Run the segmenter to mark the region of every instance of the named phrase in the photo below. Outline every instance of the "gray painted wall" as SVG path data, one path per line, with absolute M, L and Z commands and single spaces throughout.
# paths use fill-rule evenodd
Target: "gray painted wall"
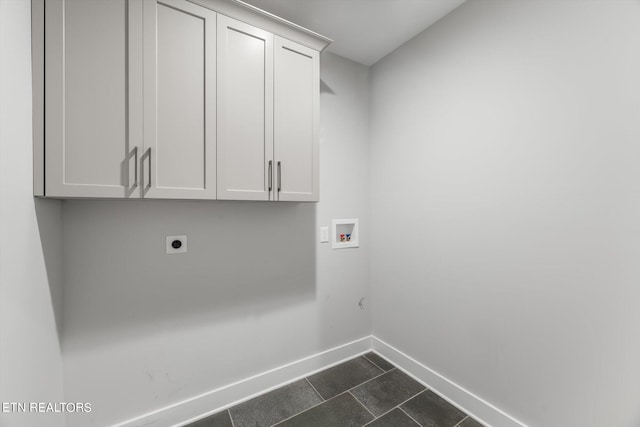
M 604 426 L 631 427 L 640 425 L 640 343 L 638 339 L 640 320 L 640 167 L 640 1 L 469 1 L 372 68 L 372 172 L 372 262 L 373 334 L 531 426 Z
M 63 402 L 62 367 L 54 306 L 60 314 L 62 297 L 61 240 L 61 218 L 60 201 L 34 201 L 32 194 L 31 71 L 30 42 L 30 2 L 2 0 L 0 6 L 0 402 Z M 59 414 L 19 413 L 0 413 L 0 426 L 5 427 L 55 427 L 64 425 L 64 416 Z
M 639 215 L 640 60 L 639 1 L 471 1 L 373 67 L 369 99 L 369 69 L 330 54 L 322 57 L 321 203 L 314 204 L 154 201 L 65 201 L 32 201 L 28 2 L 1 0 L 1 63 L 1 73 L 0 215 L 0 401 L 62 401 L 61 363 L 55 319 L 63 312 L 64 400 L 92 401 L 94 410 L 88 418 L 69 417 L 69 426 L 102 425 L 124 420 L 371 333 L 369 282 L 372 286 L 374 334 L 531 426 L 637 426 L 640 422 L 640 347 L 638 343 Z M 333 252 L 327 244 L 317 244 L 317 228 L 344 217 L 360 217 L 361 248 Z M 65 419 L 54 416 L 2 416 L 2 427 L 61 426 Z M 189 254 L 164 256 L 165 234 L 189 234 Z
M 65 291 L 63 344 L 65 395 L 67 400 L 84 399 L 95 403 L 91 416 L 69 416 L 69 426 L 102 425 L 123 421 L 370 334 L 368 206 L 368 68 L 328 53 L 322 57 L 321 132 L 321 203 L 292 203 L 155 201 L 64 201 L 63 206 Z M 361 218 L 361 248 L 348 250 L 331 250 L 330 244 L 318 244 L 317 227 L 330 224 L 331 218 L 354 218 Z M 188 254 L 165 255 L 165 235 L 188 234 Z M 365 297 L 365 310 L 357 305 Z

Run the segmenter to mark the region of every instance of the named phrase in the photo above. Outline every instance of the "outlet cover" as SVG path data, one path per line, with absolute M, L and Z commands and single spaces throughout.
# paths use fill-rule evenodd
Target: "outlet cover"
M 320 227 L 320 243 L 328 243 L 329 241 L 329 228 L 327 227 Z
M 166 253 L 170 254 L 187 253 L 187 235 L 177 235 L 175 236 L 166 236 Z

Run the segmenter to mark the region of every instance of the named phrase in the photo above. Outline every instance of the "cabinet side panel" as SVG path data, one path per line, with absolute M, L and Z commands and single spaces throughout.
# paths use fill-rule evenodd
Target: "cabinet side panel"
M 32 0 L 31 4 L 32 16 L 32 110 L 33 119 L 32 121 L 33 143 L 33 188 L 34 196 L 44 196 L 44 111 L 44 0 Z
M 64 80 L 63 54 L 64 50 L 63 44 L 64 40 L 63 34 L 64 30 L 63 18 L 64 4 L 63 0 L 47 0 L 45 4 L 45 23 L 44 28 L 45 34 L 44 39 L 45 49 L 44 62 L 45 60 L 44 108 L 45 172 L 45 196 L 59 196 L 64 195 L 65 191 L 63 180 L 63 142 L 64 134 L 63 130 L 64 108 L 63 84 Z

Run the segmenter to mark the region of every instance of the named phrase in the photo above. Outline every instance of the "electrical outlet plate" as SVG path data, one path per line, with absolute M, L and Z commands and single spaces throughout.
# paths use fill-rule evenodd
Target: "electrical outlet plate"
M 170 254 L 187 253 L 187 235 L 175 235 L 173 236 L 166 236 L 166 253 Z M 179 247 L 175 247 L 179 244 L 173 242 L 180 242 Z

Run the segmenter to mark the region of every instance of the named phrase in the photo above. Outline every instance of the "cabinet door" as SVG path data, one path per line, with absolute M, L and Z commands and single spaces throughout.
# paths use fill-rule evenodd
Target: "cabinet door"
M 218 176 L 218 199 L 237 200 L 269 200 L 272 196 L 271 186 L 273 173 L 273 34 L 219 14 L 218 19 Z
M 216 40 L 216 13 L 203 7 L 195 5 L 185 0 L 154 0 L 144 2 L 144 153 L 141 157 L 142 179 L 144 198 L 201 199 L 216 199 Z
M 141 142 L 141 122 L 137 107 L 141 107 L 141 62 L 137 60 L 142 53 L 142 36 L 135 21 L 142 18 L 142 0 L 87 1 L 83 0 L 47 0 L 45 6 L 45 195 L 51 197 L 124 197 L 137 196 L 136 164 Z
M 303 46 L 277 36 L 275 40 L 274 135 L 274 158 L 276 166 L 277 201 L 318 201 L 319 189 L 319 146 L 318 142 L 319 114 L 319 53 Z

